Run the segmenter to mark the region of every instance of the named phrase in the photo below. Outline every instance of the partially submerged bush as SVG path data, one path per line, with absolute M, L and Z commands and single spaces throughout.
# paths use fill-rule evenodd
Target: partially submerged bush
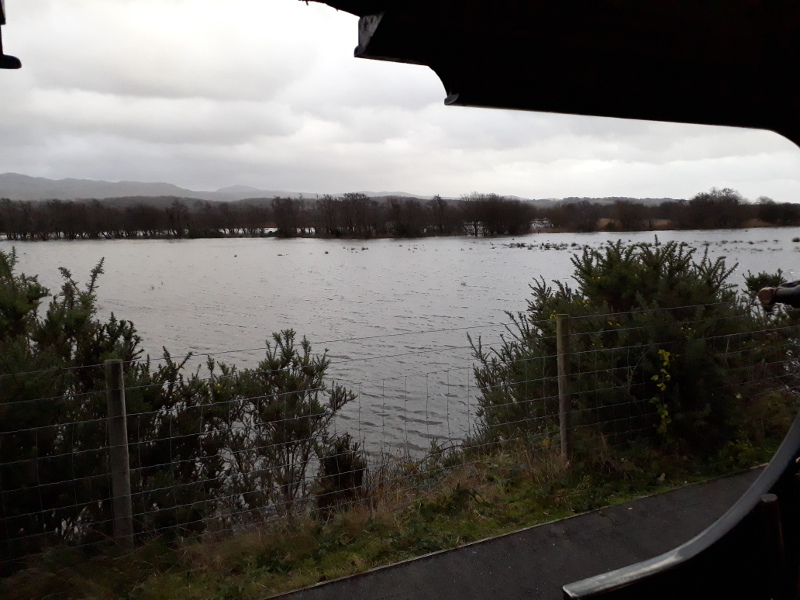
M 358 442 L 354 440 L 350 434 L 345 433 L 325 440 L 319 451 L 320 464 L 319 471 L 319 489 L 316 494 L 316 503 L 319 515 L 324 519 L 329 518 L 333 512 L 349 507 L 365 497 L 365 476 L 367 468 L 366 460 Z
M 325 353 L 319 356 L 312 353 L 310 343 L 304 337 L 299 344 L 295 342 L 295 331 L 287 330 L 273 335 L 272 343 L 267 343 L 266 356 L 255 369 L 238 370 L 221 364 L 221 375 L 215 376 L 213 363 L 208 363 L 211 374 L 210 389 L 215 403 L 228 412 L 227 446 L 221 452 L 229 463 L 229 479 L 233 484 L 228 493 L 231 512 L 289 513 L 293 511 L 297 503 L 309 499 L 315 478 L 311 473 L 312 461 L 322 452 L 325 442 L 330 439 L 329 427 L 336 413 L 356 396 L 337 384 L 329 388 L 323 380 L 330 362 Z

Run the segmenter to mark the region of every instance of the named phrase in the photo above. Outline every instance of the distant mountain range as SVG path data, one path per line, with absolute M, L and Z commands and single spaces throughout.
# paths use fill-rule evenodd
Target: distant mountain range
M 316 198 L 319 194 L 261 189 L 249 186 L 237 185 L 221 188 L 215 191 L 195 191 L 167 183 L 153 183 L 126 181 L 113 182 L 71 178 L 56 180 L 13 173 L 0 174 L 0 197 L 15 200 L 47 200 L 54 199 L 65 200 L 102 199 L 130 197 L 176 197 L 203 200 L 220 201 L 233 201 L 253 198 L 298 197 Z M 360 192 L 370 196 L 411 196 L 402 192 Z
M 155 183 L 124 181 L 113 182 L 71 178 L 56 180 L 13 173 L 0 174 L 0 199 L 5 198 L 13 200 L 81 200 L 94 199 L 101 200 L 116 199 L 118 204 L 130 204 L 139 198 L 157 198 L 160 205 L 165 198 L 175 198 L 226 202 L 279 197 L 315 199 L 323 194 L 261 189 L 249 186 L 237 185 L 221 188 L 215 191 L 195 191 L 167 183 Z M 555 202 L 575 202 L 586 201 L 602 203 L 609 203 L 618 200 L 625 200 L 648 204 L 659 204 L 671 198 L 581 198 L 571 197 L 562 199 L 542 199 L 533 201 L 543 206 Z M 397 197 L 417 197 L 404 192 L 379 192 L 361 191 L 367 196 L 376 198 Z M 530 200 L 514 196 L 508 196 L 522 200 Z

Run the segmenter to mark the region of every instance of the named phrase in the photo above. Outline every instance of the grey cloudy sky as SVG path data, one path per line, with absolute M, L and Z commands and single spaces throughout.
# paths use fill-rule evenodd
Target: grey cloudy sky
M 0 120 L 0 170 L 53 178 L 164 181 L 201 191 L 239 184 L 268 189 L 317 193 L 368 190 L 456 196 L 479 190 L 533 198 L 579 196 L 687 197 L 713 187 L 734 187 L 751 200 L 766 195 L 778 201 L 800 201 L 800 149 L 776 134 L 745 130 L 443 106 L 444 88 L 431 70 L 422 67 L 353 59 L 358 19 L 321 5 L 285 0 L 6 0 L 8 25 L 3 28 L 5 51 L 22 59 L 23 70 L 0 72 L 4 94 Z

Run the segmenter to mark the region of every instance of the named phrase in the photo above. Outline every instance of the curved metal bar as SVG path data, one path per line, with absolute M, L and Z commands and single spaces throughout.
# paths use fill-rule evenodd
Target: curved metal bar
M 792 598 L 796 586 L 800 553 L 800 486 L 797 481 L 798 461 L 800 454 L 800 418 L 799 414 L 770 463 L 748 490 L 720 519 L 696 537 L 671 551 L 646 561 L 564 586 L 563 590 L 565 599 L 598 599 L 619 600 L 633 598 L 663 599 L 722 598 Z

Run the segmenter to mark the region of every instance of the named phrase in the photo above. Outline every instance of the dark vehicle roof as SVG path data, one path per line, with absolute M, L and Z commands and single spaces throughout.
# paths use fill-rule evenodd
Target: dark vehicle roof
M 794 75 L 800 68 L 800 2 L 791 0 L 324 0 L 325 4 L 361 16 L 357 56 L 426 65 L 436 72 L 446 88 L 448 104 L 774 129 L 797 143 L 800 139 L 800 79 Z

